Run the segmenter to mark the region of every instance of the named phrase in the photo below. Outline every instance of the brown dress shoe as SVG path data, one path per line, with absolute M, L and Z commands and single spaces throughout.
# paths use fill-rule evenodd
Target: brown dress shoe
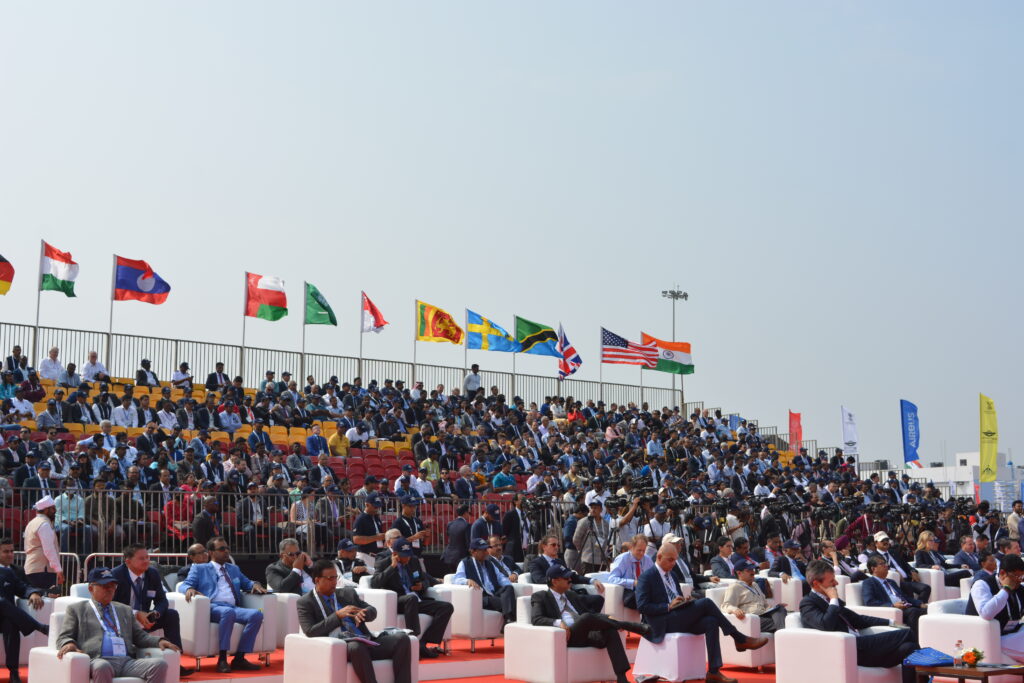
M 713 673 L 709 672 L 705 679 L 706 683 L 738 683 L 737 679 L 726 676 L 720 672 L 715 672 Z
M 764 646 L 768 643 L 768 638 L 764 637 L 757 638 L 747 638 L 744 642 L 735 644 L 738 652 L 749 650 L 757 650 Z

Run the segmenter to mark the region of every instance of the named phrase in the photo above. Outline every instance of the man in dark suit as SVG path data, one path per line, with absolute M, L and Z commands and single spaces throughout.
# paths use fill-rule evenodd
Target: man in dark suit
M 865 606 L 895 607 L 903 612 L 903 623 L 907 624 L 916 635 L 918 631 L 918 620 L 925 612 L 927 605 L 920 602 L 916 599 L 904 596 L 895 581 L 887 578 L 889 569 L 884 559 L 879 555 L 873 555 L 868 559 L 867 566 L 871 578 L 865 579 L 862 583 L 862 601 Z
M 56 640 L 58 659 L 70 652 L 83 652 L 90 657 L 91 680 L 96 681 L 110 681 L 115 677 L 138 677 L 149 683 L 164 683 L 167 672 L 166 660 L 161 657 L 138 657 L 138 649 L 156 647 L 178 651 L 177 647 L 168 641 L 146 633 L 128 605 L 113 601 L 117 580 L 110 569 L 96 568 L 89 572 L 88 581 L 91 600 L 78 601 L 67 606 L 63 626 Z
M 205 496 L 202 502 L 202 511 L 197 514 L 193 522 L 192 529 L 193 536 L 197 542 L 205 545 L 214 536 L 225 535 L 220 522 L 220 506 L 215 496 Z
M 661 643 L 667 633 L 705 634 L 708 666 L 708 673 L 705 680 L 711 683 L 735 683 L 736 679 L 723 675 L 720 670 L 723 665 L 719 640 L 719 630 L 734 639 L 737 651 L 756 650 L 768 643 L 765 637 L 749 638 L 739 632 L 723 614 L 712 600 L 705 598 L 697 599 L 681 597 L 671 573 L 678 559 L 678 552 L 674 545 L 663 545 L 657 554 L 655 566 L 643 572 L 637 582 L 636 591 L 637 608 L 650 626 L 650 632 L 643 636 L 652 642 Z
M 567 631 L 567 647 L 596 647 L 607 650 L 618 683 L 625 683 L 628 679 L 626 675 L 630 667 L 619 633 L 619 629 L 647 636 L 651 631 L 650 625 L 617 621 L 603 614 L 592 612 L 581 602 L 581 596 L 571 590 L 573 572 L 562 565 L 554 564 L 549 567 L 545 576 L 549 589 L 535 592 L 531 597 L 531 623 L 536 626 L 557 626 Z
M 806 566 L 801 553 L 801 544 L 797 541 L 790 539 L 783 544 L 783 555 L 778 557 L 769 571 L 769 576 L 781 578 L 785 584 L 790 580 L 796 580 L 801 581 L 804 596 L 809 593 L 810 587 L 806 579 Z
M 398 596 L 398 611 L 404 615 L 406 627 L 421 639 L 419 650 L 421 658 L 436 658 L 440 654 L 438 650 L 426 647 L 431 643 L 441 643 L 454 609 L 451 603 L 437 600 L 425 594 L 427 584 L 417 571 L 409 571 L 409 562 L 414 555 L 411 543 L 400 537 L 391 546 L 392 555 L 390 565 L 382 571 L 375 573 L 371 580 L 372 587 L 394 591 Z M 432 617 L 431 624 L 425 630 L 420 628 L 419 614 L 426 614 Z
M 469 542 L 470 524 L 469 505 L 463 504 L 456 509 L 456 518 L 447 524 L 447 544 L 441 557 L 447 568 L 453 571 L 457 568 L 461 560 L 469 555 Z
M 807 569 L 807 578 L 812 590 L 800 603 L 800 611 L 803 627 L 832 632 L 850 633 L 856 636 L 857 662 L 859 666 L 872 667 L 888 667 L 899 666 L 906 657 L 917 649 L 917 643 L 911 630 L 906 628 L 868 635 L 860 635 L 859 630 L 875 626 L 890 626 L 888 620 L 858 614 L 847 608 L 838 597 L 837 584 L 833 567 L 825 561 L 815 560 L 810 563 Z M 913 683 L 915 679 L 914 667 L 902 667 L 903 683 Z
M 548 569 L 554 564 L 565 566 L 564 561 L 558 557 L 559 540 L 557 535 L 548 535 L 540 540 L 539 550 L 541 554 L 534 558 L 530 564 L 530 583 L 545 583 Z M 604 587 L 600 581 L 583 576 L 573 571 L 571 582 L 574 585 L 593 584 L 597 590 L 598 594 L 584 594 L 580 596 L 588 611 L 600 612 L 604 605 Z
M 492 535 L 502 535 L 502 525 L 500 521 L 500 507 L 492 502 L 486 506 L 484 513 L 472 525 L 470 535 L 470 540 L 481 539 L 485 539 Z
M 392 660 L 395 683 L 411 683 L 411 643 L 408 634 L 402 631 L 383 633 L 375 638 L 364 624 L 376 618 L 376 609 L 360 599 L 355 589 L 351 587 L 338 589 L 339 569 L 329 560 L 319 560 L 312 565 L 311 574 L 315 587 L 296 602 L 300 628 L 307 637 L 338 637 L 347 641 L 348 659 L 361 683 L 377 683 L 372 663 L 375 660 Z M 376 643 L 376 648 L 354 638 L 366 639 Z
M 224 362 L 217 362 L 215 366 L 215 372 L 210 373 L 207 378 L 205 384 L 205 388 L 209 391 L 223 392 L 231 384 L 231 380 L 224 372 Z
M 513 560 L 520 562 L 524 560 L 526 549 L 531 539 L 531 524 L 529 518 L 522 508 L 524 493 L 515 493 L 512 500 L 512 506 L 502 519 L 502 534 L 505 538 L 505 553 Z
M 6 656 L 6 665 L 10 673 L 10 683 L 21 683 L 19 672 L 19 658 L 22 635 L 27 636 L 35 631 L 48 634 L 49 630 L 48 626 L 40 623 L 29 614 L 17 606 L 15 598 L 27 598 L 33 610 L 39 610 L 43 605 L 43 590 L 28 585 L 13 567 L 14 547 L 11 539 L 0 539 L 0 624 Z
M 169 607 L 162 579 L 158 570 L 151 566 L 149 554 L 145 546 L 141 544 L 131 544 L 123 550 L 124 563 L 110 570 L 117 582 L 113 601 L 131 606 L 136 620 L 148 634 L 158 629 L 163 629 L 165 639 L 181 650 L 180 621 L 178 611 Z M 187 676 L 193 673 L 193 669 L 181 667 L 180 676 Z
M 294 538 L 285 538 L 279 542 L 279 560 L 268 565 L 265 570 L 267 585 L 276 592 L 302 595 L 312 590 L 313 584 L 312 578 L 308 571 L 313 562 L 307 554 L 301 551 L 298 540 Z
M 488 545 L 488 560 L 496 565 L 497 570 L 507 577 L 513 583 L 517 582 L 521 570 L 515 561 L 504 553 L 504 546 L 500 537 L 496 536 L 492 536 L 487 539 Z
M 879 531 L 874 536 L 877 553 L 885 559 L 888 566 L 896 573 L 900 575 L 900 587 L 904 594 L 913 597 L 922 602 L 927 602 L 930 596 L 931 588 L 928 584 L 921 582 L 918 574 L 902 557 L 896 549 L 892 547 L 891 538 L 883 531 Z

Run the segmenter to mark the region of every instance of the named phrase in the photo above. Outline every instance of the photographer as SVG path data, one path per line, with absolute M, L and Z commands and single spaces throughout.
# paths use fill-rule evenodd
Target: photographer
M 603 503 L 596 499 L 589 504 L 589 515 L 578 522 L 576 530 L 573 536 L 573 544 L 578 551 L 584 574 L 601 571 L 608 561 L 608 549 L 611 536 L 611 531 L 603 513 Z
M 654 509 L 654 516 L 649 519 L 648 523 L 641 528 L 640 533 L 647 537 L 650 542 L 647 553 L 653 557 L 662 544 L 664 538 L 672 532 L 672 525 L 668 518 L 668 510 L 667 506 L 659 504 Z
M 628 542 L 639 533 L 639 518 L 638 511 L 641 505 L 641 497 L 633 497 L 624 514 L 617 514 L 621 508 L 625 499 L 616 497 L 605 500 L 605 505 L 612 519 L 610 525 L 617 548 Z

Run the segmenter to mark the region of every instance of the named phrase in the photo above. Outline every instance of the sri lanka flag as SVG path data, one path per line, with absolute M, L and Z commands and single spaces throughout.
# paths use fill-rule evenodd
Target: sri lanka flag
M 116 256 L 114 299 L 119 301 L 130 300 L 136 300 L 152 304 L 163 304 L 171 291 L 169 284 L 153 271 L 147 262 Z

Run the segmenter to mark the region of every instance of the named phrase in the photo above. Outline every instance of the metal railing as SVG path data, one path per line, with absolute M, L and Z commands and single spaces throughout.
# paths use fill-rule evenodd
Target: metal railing
M 61 595 L 68 595 L 68 590 L 71 584 L 78 582 L 84 579 L 85 574 L 82 573 L 81 566 L 81 562 L 79 556 L 73 553 L 69 553 L 61 552 L 60 556 L 61 568 L 65 578 L 64 585 L 57 586 Z M 25 551 L 15 551 L 14 564 L 17 566 L 24 567 L 26 556 Z

